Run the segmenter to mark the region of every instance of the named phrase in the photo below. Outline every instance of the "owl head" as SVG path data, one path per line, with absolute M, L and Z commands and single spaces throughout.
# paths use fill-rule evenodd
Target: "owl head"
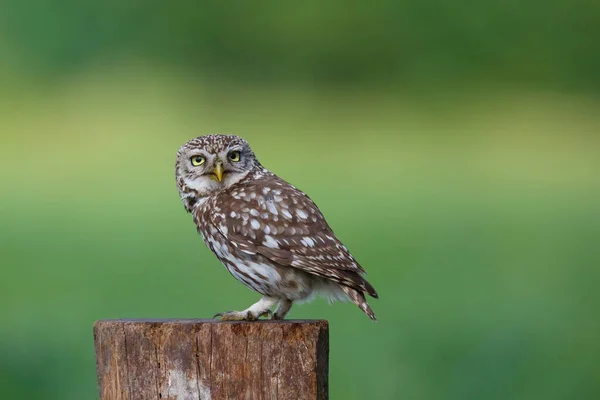
M 233 135 L 214 134 L 197 137 L 184 144 L 177 153 L 176 168 L 176 179 L 180 195 L 187 210 L 192 204 L 187 204 L 191 201 L 195 202 L 199 198 L 208 196 L 215 192 L 225 189 L 238 182 L 242 179 L 251 171 L 261 167 L 247 141 L 240 137 Z

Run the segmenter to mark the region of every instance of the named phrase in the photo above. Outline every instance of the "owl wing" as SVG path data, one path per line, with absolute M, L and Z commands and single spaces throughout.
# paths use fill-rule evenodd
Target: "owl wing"
M 280 265 L 294 267 L 370 294 L 377 298 L 376 290 L 361 276 L 365 271 L 335 235 L 318 208 L 308 196 L 280 178 L 270 173 L 259 179 L 254 179 L 228 189 L 217 196 L 215 206 L 216 210 L 210 216 L 211 223 L 237 247 L 248 254 L 259 254 Z

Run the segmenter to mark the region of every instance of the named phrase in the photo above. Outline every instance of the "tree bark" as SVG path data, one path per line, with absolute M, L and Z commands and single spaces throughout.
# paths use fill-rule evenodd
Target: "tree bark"
M 94 332 L 100 400 L 175 400 L 262 399 L 328 399 L 328 366 L 329 338 L 327 321 L 293 321 L 224 322 L 212 320 L 105 320 L 95 322 Z

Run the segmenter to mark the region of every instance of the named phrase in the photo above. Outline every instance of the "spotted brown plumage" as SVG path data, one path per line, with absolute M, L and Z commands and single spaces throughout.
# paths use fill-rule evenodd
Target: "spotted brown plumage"
M 273 318 L 284 318 L 294 301 L 307 300 L 317 293 L 331 300 L 351 300 L 375 321 L 375 316 L 364 296 L 364 292 L 377 299 L 377 293 L 363 276 L 365 271 L 333 232 L 315 203 L 304 193 L 261 166 L 245 139 L 232 135 L 207 135 L 193 139 L 181 147 L 177 155 L 176 174 L 178 188 L 186 210 L 192 214 L 196 225 L 206 244 L 235 278 L 264 296 L 259 302 L 241 312 L 234 311 L 220 314 L 225 319 L 255 319 L 270 312 L 271 307 L 277 305 Z

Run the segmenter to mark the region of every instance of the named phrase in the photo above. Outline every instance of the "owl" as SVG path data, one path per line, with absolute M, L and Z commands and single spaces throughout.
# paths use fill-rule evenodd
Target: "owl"
M 187 142 L 178 150 L 175 169 L 177 187 L 186 211 L 191 213 L 195 224 L 205 243 L 230 273 L 246 286 L 262 295 L 260 300 L 243 311 L 230 311 L 217 314 L 223 320 L 257 320 L 260 316 L 283 320 L 294 303 L 309 300 L 319 294 L 329 300 L 350 300 L 372 319 L 377 320 L 365 297 L 365 293 L 377 299 L 378 293 L 364 277 L 365 271 L 336 236 L 315 204 L 306 194 L 262 166 L 246 140 L 238 136 L 216 134 L 197 137 Z

